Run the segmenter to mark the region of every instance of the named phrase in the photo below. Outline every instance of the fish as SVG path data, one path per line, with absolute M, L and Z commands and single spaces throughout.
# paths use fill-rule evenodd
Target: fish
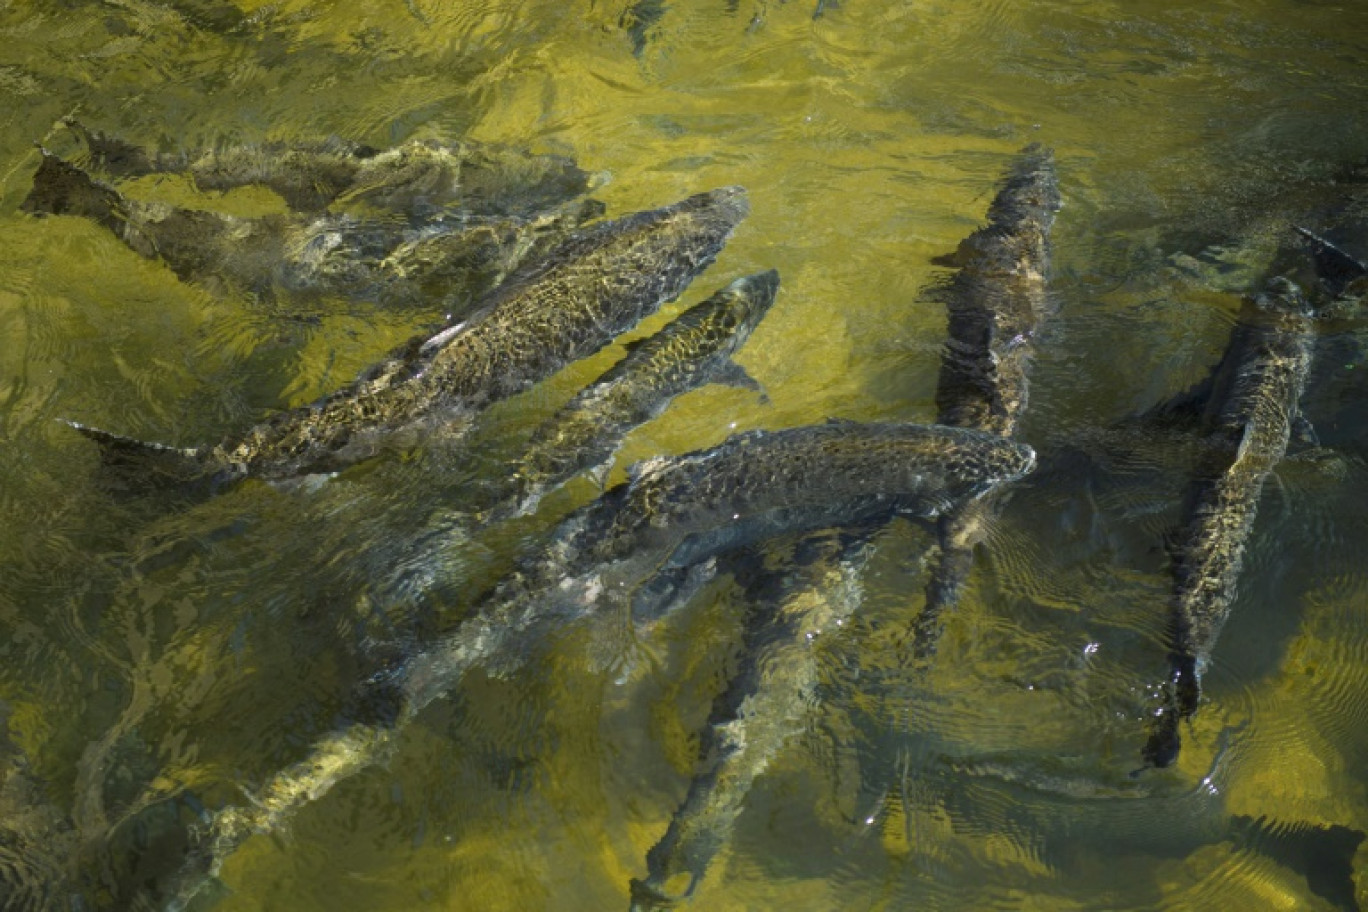
M 1299 404 L 1312 365 L 1316 310 L 1294 283 L 1279 277 L 1270 280 L 1262 292 L 1246 297 L 1221 359 L 1206 380 L 1156 411 L 1171 417 L 1195 419 L 1204 448 L 1184 502 L 1181 525 L 1173 546 L 1173 577 L 1168 635 L 1170 671 L 1164 687 L 1163 705 L 1155 712 L 1151 732 L 1142 752 L 1146 766 L 1167 767 L 1177 759 L 1181 746 L 1179 723 L 1195 714 L 1201 698 L 1201 681 L 1219 634 L 1233 607 L 1246 542 L 1253 526 L 1264 481 L 1283 458 L 1291 438 L 1301 423 Z
M 698 768 L 663 837 L 646 853 L 647 876 L 630 881 L 631 912 L 669 908 L 692 895 L 714 857 L 728 840 L 752 786 L 789 742 L 802 733 L 819 696 L 820 678 L 816 639 L 842 628 L 862 602 L 862 580 L 882 519 L 864 525 L 816 534 L 796 545 L 794 560 L 766 568 L 749 550 L 727 562 L 727 568 L 742 585 L 748 608 L 739 668 L 715 702 L 700 747 Z
M 275 830 L 302 805 L 319 797 L 339 781 L 385 757 L 394 745 L 394 733 L 478 666 L 491 676 L 506 676 L 519 670 L 548 635 L 577 621 L 616 610 L 632 611 L 631 621 L 646 628 L 658 618 L 655 601 L 635 606 L 633 599 L 655 577 L 766 538 L 895 514 L 928 519 L 1033 470 L 1036 456 L 1029 446 L 972 430 L 910 425 L 831 421 L 826 424 L 737 434 L 712 449 L 639 463 L 626 480 L 567 517 L 503 579 L 477 599 L 469 615 L 423 649 L 367 682 L 357 704 L 374 706 L 381 723 L 357 722 L 321 738 L 311 754 L 267 783 L 246 806 L 221 809 L 214 816 L 171 891 L 177 898 L 170 908 L 183 908 L 251 834 Z
M 1053 311 L 1048 289 L 1051 227 L 1062 205 L 1052 149 L 1034 143 L 1018 153 L 988 210 L 987 223 L 963 240 L 954 254 L 937 262 L 959 268 L 940 294 L 948 308 L 948 338 L 944 347 L 936 393 L 939 424 L 975 428 L 1009 437 L 1016 435 L 1028 400 L 1030 365 L 1038 332 Z M 912 649 L 922 659 L 934 653 L 945 611 L 957 604 L 973 565 L 974 549 L 982 540 L 1001 506 L 990 497 L 939 518 L 939 553 L 928 582 L 924 605 L 913 627 Z
M 429 215 L 438 210 L 458 210 L 469 215 L 490 218 L 529 217 L 577 198 L 592 189 L 593 179 L 565 155 L 533 155 L 499 146 L 468 141 L 452 143 L 413 141 L 386 150 L 335 138 L 309 142 L 272 142 L 171 153 L 151 152 L 121 138 L 89 128 L 70 116 L 62 121 L 86 144 L 90 165 L 111 177 L 131 178 L 168 173 L 187 175 L 199 190 L 225 190 L 258 185 L 276 192 L 292 211 L 319 214 L 335 203 L 352 203 L 396 213 Z
M 263 302 L 285 295 L 295 299 L 332 295 L 390 306 L 442 306 L 445 313 L 463 313 L 526 258 L 545 251 L 550 242 L 603 211 L 596 201 L 579 201 L 530 217 L 474 218 L 457 213 L 413 227 L 388 219 L 326 214 L 304 217 L 286 213 L 249 218 L 132 199 L 44 149 L 32 189 L 20 207 L 29 214 L 83 216 L 106 228 L 139 255 L 165 263 L 181 279 L 223 296 L 242 294 Z
M 601 481 L 622 438 L 633 428 L 659 415 L 676 396 L 707 383 L 724 383 L 760 391 L 760 386 L 732 358 L 770 309 L 779 286 L 778 271 L 771 270 L 735 280 L 652 335 L 629 344 L 628 354 L 536 429 L 510 477 L 514 492 L 507 505 L 488 512 L 487 520 L 506 514 L 525 515 L 533 511 L 544 494 L 586 469 Z
M 307 475 L 333 473 L 377 454 L 398 430 L 446 426 L 453 434 L 491 404 L 521 392 L 572 362 L 587 357 L 683 291 L 694 277 L 711 263 L 749 208 L 743 188 L 727 187 L 686 198 L 671 205 L 602 222 L 573 232 L 543 258 L 524 266 L 491 292 L 468 320 L 413 338 L 349 385 L 309 405 L 288 410 L 215 445 L 187 448 L 144 443 L 74 422 L 74 428 L 100 444 L 106 464 L 125 474 L 144 468 L 157 482 L 219 490 L 249 476 L 268 481 L 291 481 Z
M 1344 824 L 1274 819 L 1229 813 L 1224 804 L 1223 749 L 1198 788 L 1177 790 L 1127 777 L 1122 783 L 1069 769 L 1070 761 L 1050 757 L 1051 770 L 1018 758 L 943 757 L 920 772 L 921 801 L 930 803 L 936 816 L 949 815 L 959 832 L 996 834 L 1015 843 L 1014 850 L 1030 856 L 1072 883 L 1114 865 L 1120 878 L 1095 903 L 1107 907 L 1122 899 L 1139 903 L 1151 883 L 1128 880 L 1147 866 L 1117 862 L 1121 859 L 1185 859 L 1207 846 L 1226 843 L 1242 854 L 1254 852 L 1303 877 L 1311 893 L 1344 912 L 1360 912 L 1356 897 L 1354 857 L 1366 834 Z M 998 849 L 993 858 L 1010 857 Z

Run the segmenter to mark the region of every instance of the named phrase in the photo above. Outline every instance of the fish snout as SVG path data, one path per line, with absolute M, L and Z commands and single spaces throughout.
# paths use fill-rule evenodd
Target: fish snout
M 714 210 L 718 218 L 732 225 L 737 224 L 749 214 L 749 203 L 746 189 L 738 185 L 734 185 L 716 189 L 700 195 L 699 199 L 705 206 Z
M 765 272 L 749 275 L 736 280 L 727 288 L 741 312 L 741 324 L 753 329 L 770 308 L 775 298 L 780 282 L 778 271 L 772 269 Z

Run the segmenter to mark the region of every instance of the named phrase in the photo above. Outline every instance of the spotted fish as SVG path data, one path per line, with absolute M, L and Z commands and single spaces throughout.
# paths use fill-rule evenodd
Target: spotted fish
M 1282 459 L 1299 420 L 1299 403 L 1312 363 L 1316 312 L 1297 286 L 1284 279 L 1273 279 L 1262 293 L 1247 297 L 1222 358 L 1208 379 L 1165 408 L 1173 414 L 1186 412 L 1195 418 L 1206 447 L 1185 501 L 1182 524 L 1175 545 L 1173 567 L 1175 580 L 1170 603 L 1170 672 L 1164 704 L 1157 714 L 1143 755 L 1147 764 L 1162 767 L 1174 763 L 1180 748 L 1179 723 L 1195 713 L 1201 696 L 1201 679 L 1234 600 L 1246 541 L 1253 525 L 1264 480 Z
M 1028 374 L 1037 332 L 1052 310 L 1047 288 L 1051 227 L 1061 204 L 1053 156 L 1049 149 L 1035 143 L 1020 152 L 988 210 L 988 224 L 972 233 L 944 263 L 959 268 L 942 292 L 950 317 L 936 394 L 939 424 L 975 428 L 1009 437 L 1015 435 L 1028 398 Z M 914 652 L 924 657 L 934 651 L 944 611 L 956 604 L 973 564 L 973 552 L 998 509 L 992 499 L 984 499 L 940 518 L 938 530 L 940 553 L 927 586 L 926 601 L 915 627 Z

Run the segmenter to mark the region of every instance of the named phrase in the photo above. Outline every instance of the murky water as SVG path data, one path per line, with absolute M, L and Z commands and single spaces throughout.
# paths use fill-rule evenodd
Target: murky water
M 1166 664 L 1167 530 L 1177 521 L 1187 463 L 1176 445 L 1108 429 L 1201 378 L 1223 348 L 1242 292 L 1257 282 L 1287 224 L 1308 222 L 1368 257 L 1368 191 L 1345 178 L 1368 154 L 1368 6 L 1299 0 L 1229 3 L 978 2 L 431 2 L 331 4 L 49 2 L 0 5 L 0 691 L 12 740 L 48 802 L 51 854 L 89 853 L 113 827 L 120 861 L 90 863 L 81 906 L 63 886 L 48 907 L 128 906 L 131 883 L 163 873 L 176 838 L 205 811 L 236 803 L 356 710 L 347 701 L 375 643 L 402 643 L 452 616 L 594 486 L 581 480 L 546 501 L 538 516 L 473 537 L 454 531 L 472 485 L 500 470 L 536 421 L 621 355 L 617 345 L 488 414 L 471 445 L 398 451 L 303 492 L 250 483 L 187 510 L 107 490 L 93 446 L 57 418 L 184 446 L 212 440 L 337 387 L 443 313 L 329 300 L 269 307 L 184 282 L 86 219 L 22 214 L 41 142 L 66 155 L 80 147 L 56 121 L 65 115 L 160 150 L 336 136 L 384 147 L 412 139 L 473 139 L 570 156 L 602 182 L 594 194 L 614 216 L 731 183 L 748 188 L 752 212 L 713 266 L 643 332 L 739 275 L 777 268 L 781 296 L 738 358 L 768 394 L 715 385 L 687 395 L 629 437 L 611 479 L 636 459 L 711 446 L 738 428 L 790 426 L 834 417 L 931 421 L 946 313 L 925 291 L 946 272 L 929 262 L 977 226 L 1010 155 L 1032 140 L 1054 147 L 1065 204 L 1053 231 L 1055 316 L 1040 344 L 1023 436 L 1050 459 L 1012 495 L 930 668 L 913 674 L 896 645 L 923 599 L 929 533 L 900 520 L 877 537 L 855 622 L 820 649 L 822 704 L 754 786 L 736 829 L 692 899 L 696 909 L 1336 908 L 1286 846 L 1310 825 L 1368 830 L 1368 520 L 1368 398 L 1359 324 L 1331 326 L 1305 405 L 1323 448 L 1287 459 L 1266 487 L 1238 595 L 1178 766 L 1132 778 Z M 392 759 L 342 783 L 275 834 L 250 839 L 222 868 L 219 909 L 619 909 L 688 786 L 709 705 L 738 659 L 740 594 L 722 580 L 643 642 L 625 648 L 605 623 L 569 628 L 515 678 L 470 677 L 403 731 Z M 130 195 L 247 215 L 282 209 L 268 191 L 201 193 L 180 177 L 131 181 Z M 604 652 L 632 651 L 629 675 Z

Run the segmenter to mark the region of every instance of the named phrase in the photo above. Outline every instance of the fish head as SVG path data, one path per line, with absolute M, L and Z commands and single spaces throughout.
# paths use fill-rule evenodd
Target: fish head
M 675 221 L 681 234 L 687 235 L 696 234 L 709 238 L 715 238 L 720 244 L 749 213 L 749 203 L 745 189 L 739 186 L 729 186 L 693 195 L 660 211 L 665 217 Z
M 1028 445 L 990 433 L 978 431 L 963 431 L 961 439 L 956 441 L 946 459 L 947 484 L 952 492 L 971 499 L 993 488 L 1019 480 L 1035 469 L 1036 455 L 1034 449 Z
M 738 349 L 749 337 L 773 304 L 779 285 L 778 271 L 772 269 L 765 272 L 743 277 L 732 282 L 709 301 L 711 305 L 705 317 L 709 324 L 710 334 L 722 339 L 731 338 L 730 350 Z

